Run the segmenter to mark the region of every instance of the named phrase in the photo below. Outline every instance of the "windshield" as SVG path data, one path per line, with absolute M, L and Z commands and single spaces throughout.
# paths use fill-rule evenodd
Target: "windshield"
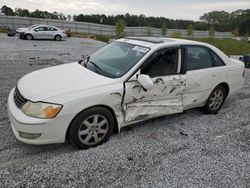
M 34 25 L 33 25 L 29 27 L 28 26 L 28 30 L 29 30 L 39 25 L 36 24 Z
M 86 67 L 87 68 L 97 73 L 107 77 L 114 78 L 118 78 L 122 76 L 126 73 L 149 51 L 149 48 L 139 46 L 131 44 L 118 42 L 114 42 L 109 44 L 103 48 L 99 50 L 89 57 L 88 60 L 85 65 Z

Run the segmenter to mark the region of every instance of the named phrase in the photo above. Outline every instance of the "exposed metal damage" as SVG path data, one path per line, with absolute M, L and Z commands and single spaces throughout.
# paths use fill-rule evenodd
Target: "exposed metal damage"
M 183 111 L 183 91 L 185 87 L 186 82 L 184 80 L 182 75 L 174 75 L 176 76 L 171 76 L 164 78 L 157 78 L 153 79 L 154 87 L 153 89 L 145 91 L 142 87 L 137 81 L 125 83 L 125 90 L 126 88 L 123 104 L 125 123 L 143 120 L 152 118 L 157 116 L 161 116 L 169 114 L 178 113 Z

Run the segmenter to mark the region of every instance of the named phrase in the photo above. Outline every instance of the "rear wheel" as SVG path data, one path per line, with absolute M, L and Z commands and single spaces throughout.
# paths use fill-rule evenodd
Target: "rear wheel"
M 205 113 L 214 114 L 218 113 L 219 109 L 220 110 L 224 103 L 226 98 L 226 92 L 225 88 L 221 85 L 218 86 L 213 90 L 208 99 L 205 106 L 203 108 L 205 112 Z
M 33 38 L 34 37 L 30 34 L 27 34 L 26 37 L 27 40 L 32 40 Z
M 91 147 L 95 147 L 107 141 L 112 133 L 114 125 L 114 121 L 113 116 L 110 111 L 104 108 L 99 107 L 95 107 L 84 111 L 77 115 L 77 116 L 73 121 L 70 128 L 69 136 L 71 143 L 80 149 L 87 149 Z
M 61 41 L 61 36 L 60 35 L 56 35 L 54 39 L 57 41 Z

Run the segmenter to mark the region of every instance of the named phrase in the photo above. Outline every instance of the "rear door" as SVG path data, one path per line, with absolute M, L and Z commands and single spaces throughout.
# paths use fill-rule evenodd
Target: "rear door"
M 154 84 L 153 88 L 149 90 L 145 90 L 138 82 L 135 75 L 129 81 L 125 82 L 125 93 L 124 100 L 122 105 L 125 116 L 125 122 L 130 122 L 147 119 L 154 117 L 161 116 L 169 114 L 178 113 L 183 111 L 183 93 L 185 86 L 185 80 L 186 82 L 185 74 L 181 74 L 182 52 L 180 48 L 176 47 L 176 48 L 167 49 L 163 49 L 156 52 L 143 64 L 138 73 L 148 75 L 152 80 Z
M 50 39 L 54 39 L 54 37 L 57 31 L 57 29 L 53 27 L 48 27 L 48 31 L 47 38 Z
M 184 91 L 184 106 L 187 108 L 198 106 L 205 103 L 208 97 L 214 88 L 223 81 L 224 75 L 225 73 L 224 68 L 225 64 L 212 50 L 206 47 L 202 46 L 186 46 L 185 49 L 186 79 L 186 87 Z

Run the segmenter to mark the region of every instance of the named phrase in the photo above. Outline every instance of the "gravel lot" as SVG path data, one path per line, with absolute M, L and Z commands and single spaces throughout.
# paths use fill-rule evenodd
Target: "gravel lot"
M 135 125 L 133 128 L 122 131 L 120 135 L 115 135 L 105 144 L 92 149 L 79 151 L 67 143 L 54 145 L 34 146 L 24 144 L 15 139 L 12 133 L 6 111 L 6 102 L 8 93 L 20 77 L 35 70 L 63 63 L 74 61 L 82 54 L 89 54 L 106 44 L 89 39 L 70 38 L 65 41 L 58 42 L 52 41 L 27 41 L 16 38 L 9 38 L 1 33 L 0 38 L 0 140 L 0 187 L 123 187 L 228 187 L 242 188 L 250 187 L 250 71 L 246 70 L 246 83 L 243 89 L 233 96 L 229 97 L 219 114 L 215 115 L 204 115 L 199 109 L 189 110 L 182 114 L 159 118 Z

